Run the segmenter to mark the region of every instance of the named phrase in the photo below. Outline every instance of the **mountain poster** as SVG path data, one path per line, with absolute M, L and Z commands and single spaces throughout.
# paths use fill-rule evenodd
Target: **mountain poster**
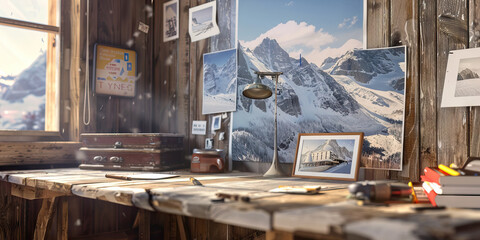
M 363 50 L 363 2 L 356 0 L 328 1 L 293 1 L 280 4 L 272 0 L 262 1 L 244 0 L 239 2 L 238 23 L 238 70 L 237 111 L 233 113 L 233 117 L 231 153 L 233 161 L 245 161 L 270 162 L 273 155 L 274 96 L 264 100 L 253 100 L 242 96 L 242 90 L 256 78 L 255 71 L 270 72 L 283 72 L 279 79 L 278 100 L 278 152 L 280 162 L 294 162 L 298 133 L 364 132 L 365 136 L 361 160 L 361 166 L 370 168 L 402 170 L 405 73 L 405 47 Z M 275 90 L 274 82 L 266 77 L 262 83 Z

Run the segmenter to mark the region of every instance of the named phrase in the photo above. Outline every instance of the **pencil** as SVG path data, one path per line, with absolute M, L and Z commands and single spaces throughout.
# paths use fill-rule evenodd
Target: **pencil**
M 439 164 L 438 168 L 452 176 L 459 176 L 460 174 L 459 172 L 445 165 L 441 164 Z

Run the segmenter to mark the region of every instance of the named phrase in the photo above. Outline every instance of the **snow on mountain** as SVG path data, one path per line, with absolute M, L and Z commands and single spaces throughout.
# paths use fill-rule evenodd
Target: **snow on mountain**
M 17 76 L 2 76 L 0 80 L 0 85 L 5 82 L 6 82 L 1 92 L 3 93 L 0 98 L 0 127 L 1 129 L 16 130 L 43 130 L 45 125 L 45 98 L 46 76 L 46 52 L 37 58 L 31 65 Z
M 45 95 L 46 79 L 46 53 L 43 53 L 26 69 L 19 74 L 15 79 L 15 82 L 11 86 L 1 97 L 1 99 L 6 100 L 10 102 L 15 102 L 19 101 L 22 102 L 25 97 L 31 94 L 35 96 L 41 96 Z
M 479 75 L 468 68 L 466 68 L 461 71 L 461 72 L 458 73 L 457 80 L 475 79 L 476 79 L 480 78 Z
M 326 72 L 330 72 L 335 65 L 339 59 L 338 57 L 336 58 L 327 57 L 323 62 L 321 66 L 319 68 L 324 71 Z
M 274 97 L 263 100 L 253 100 L 242 96 L 241 92 L 247 84 L 252 83 L 256 77 L 253 71 L 280 71 L 284 73 L 279 79 L 278 102 L 278 136 L 279 158 L 281 162 L 294 162 L 298 133 L 307 132 L 363 132 L 367 135 L 388 134 L 389 130 L 385 124 L 388 120 L 379 118 L 361 104 L 350 94 L 348 89 L 327 73 L 323 71 L 315 65 L 302 60 L 302 66 L 298 64 L 298 59 L 291 58 L 278 44 L 276 40 L 266 38 L 253 50 L 244 48 L 239 43 L 237 110 L 234 114 L 232 141 L 232 146 L 240 146 L 232 151 L 234 160 L 270 161 L 273 153 L 273 129 Z M 270 78 L 262 79 L 262 83 L 275 90 L 275 84 Z
M 205 77 L 204 86 L 205 93 L 208 95 L 213 95 L 221 93 L 225 93 L 230 94 L 235 92 L 236 68 L 236 56 L 234 53 L 223 66 L 218 66 L 215 64 L 206 64 L 206 67 L 204 69 L 204 73 Z
M 202 107 L 202 113 L 204 114 L 221 112 L 234 111 L 236 107 L 236 95 L 237 87 L 236 80 L 237 82 L 236 71 L 237 67 L 236 52 L 234 49 L 216 53 L 217 54 L 226 54 L 229 56 L 223 64 L 220 64 L 214 60 L 205 60 L 204 67 L 204 95 Z M 215 58 L 212 54 L 212 58 L 215 59 Z
M 397 82 L 393 83 L 390 81 L 383 81 L 385 77 L 391 79 L 391 76 L 397 76 L 404 72 L 404 67 L 400 64 L 405 62 L 404 47 L 395 47 L 393 48 L 387 48 L 379 50 L 378 49 L 372 50 L 350 50 L 337 61 L 330 72 L 333 75 L 340 75 L 353 76 L 356 81 L 365 84 L 378 85 L 377 88 L 382 90 L 391 89 L 393 85 L 399 85 Z M 378 81 L 371 83 L 372 79 L 380 77 L 378 76 L 383 76 L 383 78 Z M 404 81 L 403 77 L 395 80 Z

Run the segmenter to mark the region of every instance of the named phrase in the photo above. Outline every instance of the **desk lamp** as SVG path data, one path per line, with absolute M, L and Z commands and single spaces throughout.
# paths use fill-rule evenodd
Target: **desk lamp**
M 266 99 L 272 95 L 271 89 L 267 86 L 261 83 L 261 79 L 267 76 L 271 76 L 275 83 L 275 101 L 274 124 L 274 151 L 273 156 L 272 163 L 269 169 L 263 176 L 266 177 L 277 177 L 286 176 L 286 174 L 282 171 L 280 167 L 278 158 L 277 141 L 277 95 L 278 81 L 279 75 L 284 74 L 281 72 L 254 72 L 257 74 L 257 78 L 254 83 L 246 86 L 242 93 L 245 97 L 253 99 Z

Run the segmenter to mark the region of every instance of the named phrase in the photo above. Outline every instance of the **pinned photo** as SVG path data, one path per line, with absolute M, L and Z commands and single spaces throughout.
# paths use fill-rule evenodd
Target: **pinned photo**
M 216 22 L 216 0 L 208 3 L 195 7 L 189 9 L 189 32 L 192 42 L 198 41 L 212 36 L 217 35 L 220 33 L 218 26 Z

